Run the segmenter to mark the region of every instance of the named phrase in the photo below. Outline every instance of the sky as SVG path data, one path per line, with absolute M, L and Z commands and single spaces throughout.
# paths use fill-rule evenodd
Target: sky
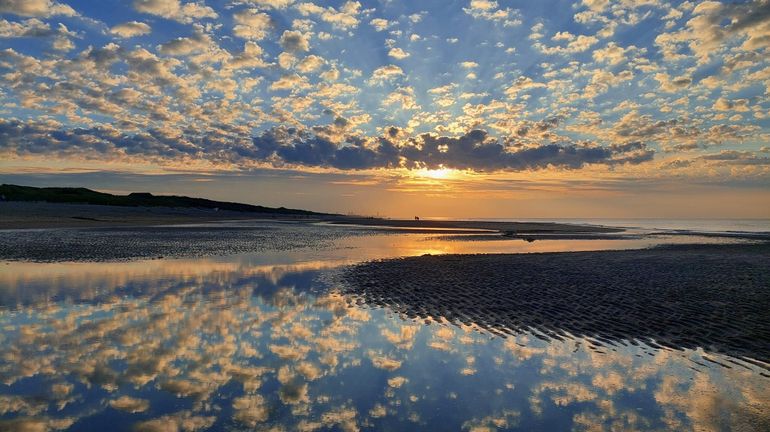
M 143 191 L 344 213 L 385 216 L 534 218 L 643 217 L 770 218 L 770 1 L 704 2 L 648 0 L 518 1 L 465 0 L 461 1 L 147 0 L 0 0 L 0 182 L 41 186 L 83 186 L 115 193 Z

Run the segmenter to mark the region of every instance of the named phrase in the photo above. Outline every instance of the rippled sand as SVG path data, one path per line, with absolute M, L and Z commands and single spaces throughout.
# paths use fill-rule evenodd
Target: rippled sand
M 726 354 L 737 360 L 724 367 L 737 367 L 745 361 L 770 371 L 770 243 L 737 245 L 676 245 L 643 250 L 531 254 L 426 256 L 368 262 L 352 267 L 341 275 L 346 291 L 359 297 L 358 302 L 376 306 L 386 306 L 406 316 L 476 325 L 502 335 L 531 331 L 545 339 L 560 339 L 574 335 L 595 341 L 595 349 L 620 343 L 635 344 L 639 341 L 651 346 L 694 349 L 701 346 L 705 351 Z

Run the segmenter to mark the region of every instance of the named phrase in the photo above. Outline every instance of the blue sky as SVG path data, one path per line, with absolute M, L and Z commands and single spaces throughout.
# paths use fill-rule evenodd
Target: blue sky
M 767 197 L 770 174 L 770 63 L 770 2 L 559 1 L 337 1 L 251 0 L 186 2 L 177 0 L 100 1 L 0 0 L 0 75 L 1 79 L 0 170 L 6 176 L 83 172 L 210 175 L 245 175 L 270 169 L 380 185 L 380 190 L 421 180 L 444 181 L 422 190 L 487 192 L 489 181 L 499 180 L 601 183 L 604 187 L 630 180 L 737 188 Z

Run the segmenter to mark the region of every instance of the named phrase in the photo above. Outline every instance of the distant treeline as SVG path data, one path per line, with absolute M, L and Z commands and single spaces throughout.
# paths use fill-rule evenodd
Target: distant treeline
M 7 201 L 21 201 L 59 203 L 70 203 L 102 205 L 140 207 L 139 206 L 214 209 L 243 212 L 294 215 L 319 215 L 324 214 L 305 210 L 289 209 L 283 207 L 275 208 L 238 203 L 214 201 L 206 199 L 181 196 L 157 196 L 150 193 L 131 193 L 127 195 L 116 195 L 94 191 L 86 188 L 48 187 L 43 188 L 4 184 L 0 188 L 0 200 Z

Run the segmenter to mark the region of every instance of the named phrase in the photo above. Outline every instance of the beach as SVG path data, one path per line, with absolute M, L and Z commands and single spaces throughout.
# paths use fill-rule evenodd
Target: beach
M 770 423 L 770 294 L 770 247 L 761 233 L 672 231 L 555 222 L 423 221 L 327 216 L 310 218 L 212 212 L 195 209 L 115 208 L 89 205 L 0 203 L 6 211 L 0 237 L 0 323 L 5 350 L 0 358 L 0 429 L 87 430 L 235 430 L 281 428 L 288 430 L 559 430 L 574 424 L 596 424 L 611 418 L 615 428 L 645 430 L 764 430 Z

